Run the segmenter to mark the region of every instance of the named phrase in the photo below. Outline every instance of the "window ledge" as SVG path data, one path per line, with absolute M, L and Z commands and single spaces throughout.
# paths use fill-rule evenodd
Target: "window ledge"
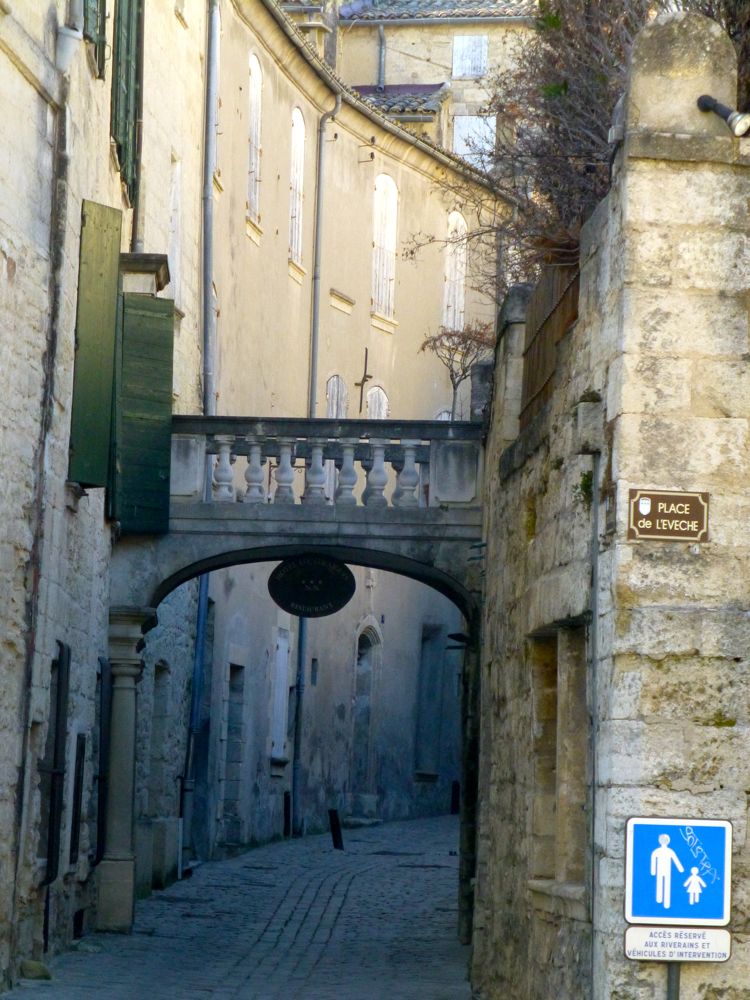
M 387 333 L 393 334 L 399 325 L 398 321 L 393 318 L 389 318 L 379 313 L 373 311 L 371 314 L 371 323 L 372 327 Z
M 414 781 L 418 783 L 437 783 L 439 776 L 438 772 L 425 771 L 416 771 L 414 775 Z
M 299 263 L 289 257 L 288 264 L 289 274 L 297 283 L 301 285 L 304 279 L 307 274 L 307 270 Z
M 259 220 L 253 219 L 250 215 L 246 215 L 246 234 L 256 245 L 260 245 L 260 241 L 263 234 L 263 230 L 259 224 Z
M 534 909 L 581 921 L 589 921 L 586 886 L 579 883 L 560 882 L 554 879 L 530 879 L 527 884 L 530 892 Z
M 351 314 L 356 303 L 354 299 L 334 288 L 330 288 L 329 294 L 330 296 L 330 305 L 334 308 L 348 315 Z

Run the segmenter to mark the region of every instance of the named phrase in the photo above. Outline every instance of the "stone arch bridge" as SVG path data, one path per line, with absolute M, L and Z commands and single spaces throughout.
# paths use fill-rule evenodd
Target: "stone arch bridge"
M 98 868 L 98 925 L 102 930 L 127 931 L 132 926 L 135 891 L 133 812 L 137 682 L 140 676 L 142 635 L 157 622 L 157 605 L 178 585 L 205 572 L 241 563 L 274 561 L 302 553 L 326 553 L 351 564 L 392 571 L 423 582 L 449 597 L 463 613 L 470 635 L 478 631 L 482 534 L 481 484 L 483 469 L 482 425 L 476 422 L 323 420 L 175 416 L 172 423 L 169 530 L 161 536 L 125 536 L 114 545 L 110 598 L 110 657 L 113 680 L 110 739 L 109 786 L 104 857 Z M 461 879 L 469 891 L 469 871 Z

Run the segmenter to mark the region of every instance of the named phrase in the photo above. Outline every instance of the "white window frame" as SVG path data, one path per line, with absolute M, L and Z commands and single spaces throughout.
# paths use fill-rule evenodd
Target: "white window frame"
M 348 412 L 348 390 L 344 380 L 339 374 L 334 374 L 326 381 L 326 417 L 330 419 L 345 419 Z M 326 481 L 325 494 L 329 503 L 333 503 L 337 484 L 337 472 L 334 460 L 326 460 Z
M 456 79 L 477 79 L 482 77 L 486 74 L 488 65 L 488 35 L 454 35 L 453 44 L 452 77 Z
M 250 219 L 256 223 L 260 222 L 260 189 L 262 98 L 263 77 L 259 58 L 254 54 L 250 54 L 249 60 L 248 131 L 248 186 L 247 213 Z
M 445 277 L 443 311 L 443 326 L 450 330 L 463 330 L 465 322 L 465 292 L 467 268 L 467 247 L 466 238 L 468 227 L 465 219 L 461 213 L 454 210 L 448 215 L 448 231 L 445 252 Z
M 305 125 L 304 118 L 300 109 L 296 106 L 292 112 L 291 143 L 290 188 L 289 259 L 300 266 L 302 262 L 304 189 L 305 143 Z
M 398 189 L 392 177 L 387 174 L 379 174 L 375 181 L 373 205 L 373 262 L 372 285 L 372 312 L 388 319 L 393 319 L 395 312 L 395 276 L 398 239 Z
M 272 682 L 272 707 L 270 731 L 272 760 L 282 762 L 287 759 L 287 738 L 289 683 L 289 666 L 291 647 L 291 637 L 288 629 L 278 627 L 274 652 Z

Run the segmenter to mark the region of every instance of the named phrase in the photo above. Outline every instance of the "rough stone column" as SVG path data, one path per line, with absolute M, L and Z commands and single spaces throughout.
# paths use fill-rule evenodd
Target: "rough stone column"
M 104 931 L 128 932 L 132 929 L 135 895 L 134 806 L 134 788 L 136 725 L 136 685 L 142 674 L 141 650 L 143 639 L 143 625 L 155 616 L 152 609 L 138 608 L 111 608 L 110 613 L 110 627 L 109 644 L 113 684 L 110 729 L 109 788 L 106 816 L 105 853 L 98 869 L 98 895 L 97 928 Z
M 521 412 L 526 311 L 533 286 L 525 284 L 517 284 L 510 288 L 501 308 L 498 325 L 498 343 L 496 355 L 495 398 L 493 405 L 499 417 L 500 439 L 499 446 L 501 450 L 515 440 L 519 433 L 519 420 Z

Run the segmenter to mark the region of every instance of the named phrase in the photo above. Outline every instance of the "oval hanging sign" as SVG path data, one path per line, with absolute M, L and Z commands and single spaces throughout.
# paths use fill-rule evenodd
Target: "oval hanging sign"
M 289 613 L 302 617 L 323 617 L 337 612 L 349 602 L 356 590 L 356 582 L 353 574 L 346 564 L 330 556 L 309 554 L 289 557 L 281 562 L 271 573 L 268 583 L 269 593 L 277 605 Z

